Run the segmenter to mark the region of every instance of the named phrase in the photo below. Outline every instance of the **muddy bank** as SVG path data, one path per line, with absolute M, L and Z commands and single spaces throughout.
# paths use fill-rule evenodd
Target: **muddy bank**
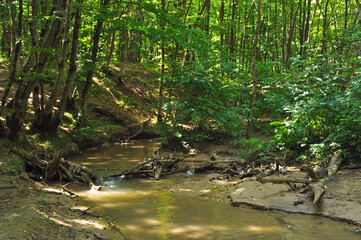
M 254 179 L 246 179 L 238 184 L 229 196 L 231 204 L 235 206 L 245 205 L 249 205 L 256 208 L 270 210 L 270 209 L 286 211 L 286 212 L 310 214 L 323 216 L 361 226 L 361 202 L 360 198 L 361 184 L 361 170 L 349 170 L 339 172 L 326 187 L 326 191 L 318 203 L 313 203 L 309 192 L 301 194 L 298 189 L 293 189 L 287 184 L 260 183 Z
M 302 193 L 299 193 L 308 185 L 300 184 L 286 184 L 260 183 L 255 177 L 240 179 L 235 176 L 230 177 L 225 174 L 204 174 L 200 181 L 196 183 L 183 183 L 170 187 L 169 190 L 176 193 L 215 199 L 221 201 L 228 201 L 234 206 L 250 206 L 254 208 L 266 210 L 279 210 L 292 213 L 298 213 L 322 216 L 356 225 L 361 227 L 361 202 L 360 198 L 361 186 L 361 169 L 354 169 L 352 170 L 340 170 L 325 186 L 325 193 L 318 202 L 314 204 L 311 190 L 307 190 Z M 221 161 L 242 161 L 236 153 L 229 154 L 229 152 L 222 150 L 215 154 L 193 153 L 183 154 L 171 153 L 173 155 L 184 158 L 183 164 L 189 160 L 214 158 Z M 282 173 L 269 176 L 273 178 L 309 178 L 308 174 L 295 167 L 285 167 Z M 169 153 L 163 153 L 162 156 L 167 156 Z
M 94 233 L 98 236 L 105 236 L 111 239 L 125 239 L 117 230 L 112 228 L 108 223 L 109 220 L 105 217 L 92 215 L 88 210 L 90 206 L 81 206 L 77 197 L 64 196 L 60 191 L 52 187 L 30 181 L 21 175 L 16 177 L 3 175 L 0 178 L 0 239 L 30 239 L 34 240 L 57 239 L 78 239 L 76 240 L 94 239 Z

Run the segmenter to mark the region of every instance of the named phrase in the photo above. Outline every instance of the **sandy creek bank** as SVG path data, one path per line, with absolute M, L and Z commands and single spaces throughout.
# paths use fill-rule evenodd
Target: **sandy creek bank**
M 297 213 L 317 215 L 353 224 L 359 227 L 361 226 L 361 169 L 354 169 L 352 170 L 340 170 L 325 187 L 325 192 L 320 201 L 314 205 L 310 190 L 300 194 L 300 190 L 305 188 L 300 184 L 296 184 L 294 189 L 287 184 L 260 183 L 255 177 L 245 178 L 241 180 L 236 177 L 228 179 L 221 174 L 204 174 L 203 180 L 191 184 L 183 183 L 170 187 L 169 191 L 182 194 L 212 198 L 221 201 L 227 201 L 234 206 L 249 206 L 253 208 L 267 210 L 279 210 L 292 213 Z M 307 177 L 307 173 L 295 167 L 285 167 L 286 174 L 275 176 L 280 178 Z M 183 163 L 189 160 L 209 158 L 209 154 L 198 154 L 191 157 L 188 156 Z M 215 159 L 220 160 L 225 159 L 230 160 L 235 160 L 238 158 L 227 153 L 226 155 L 219 154 Z
M 11 176 L 1 175 L 0 180 L 0 239 L 38 240 L 57 239 L 75 239 L 79 240 L 94 239 L 93 234 L 107 236 L 111 239 L 123 239 L 120 233 L 110 227 L 107 222 L 110 221 L 104 216 L 97 216 L 90 214 L 86 209 L 90 206 L 82 206 L 79 202 L 79 198 L 67 196 L 56 190 L 51 187 L 30 181 L 22 176 Z

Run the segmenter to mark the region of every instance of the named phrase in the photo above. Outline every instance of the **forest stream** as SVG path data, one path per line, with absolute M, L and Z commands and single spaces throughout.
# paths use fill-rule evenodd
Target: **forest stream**
M 94 191 L 79 187 L 72 188 L 80 198 L 80 203 L 93 207 L 91 210 L 93 214 L 99 215 L 111 219 L 115 226 L 119 228 L 127 239 L 348 239 L 360 239 L 359 233 L 355 232 L 355 227 L 347 224 L 316 216 L 278 212 L 263 211 L 242 207 L 233 207 L 225 202 L 212 199 L 184 194 L 177 194 L 169 191 L 170 187 L 183 182 L 192 182 L 196 184 L 205 179 L 204 176 L 186 173 L 166 177 L 156 181 L 151 179 L 141 180 L 122 180 L 118 179 L 106 180 L 102 183 L 104 186 L 103 191 Z M 108 148 L 90 151 L 68 160 L 75 162 L 80 162 L 92 169 L 100 178 L 128 168 L 142 161 L 146 157 L 151 156 L 159 146 L 159 142 L 150 140 L 143 140 L 133 144 L 123 145 L 114 145 Z

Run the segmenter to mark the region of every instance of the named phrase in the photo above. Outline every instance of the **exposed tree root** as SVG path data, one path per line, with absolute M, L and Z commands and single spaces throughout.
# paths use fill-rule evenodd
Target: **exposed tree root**
M 26 155 L 22 154 L 23 160 L 25 164 L 25 168 L 28 176 L 32 179 L 36 181 L 50 181 L 52 180 L 67 181 L 71 182 L 76 181 L 80 182 L 94 185 L 94 183 L 97 179 L 91 170 L 84 166 L 80 165 L 76 165 L 66 161 L 56 153 L 51 160 L 42 159 L 35 154 L 30 154 Z

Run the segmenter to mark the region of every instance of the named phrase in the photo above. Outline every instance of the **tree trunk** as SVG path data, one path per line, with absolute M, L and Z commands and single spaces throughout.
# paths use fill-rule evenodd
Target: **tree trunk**
M 308 0 L 307 5 L 307 14 L 305 26 L 304 35 L 304 40 L 303 44 L 308 44 L 309 42 L 309 35 L 310 25 L 311 9 L 311 0 Z M 302 53 L 305 53 L 307 50 L 307 46 L 302 46 Z
M 289 61 L 291 57 L 292 53 L 292 43 L 294 32 L 295 27 L 296 23 L 296 19 L 298 14 L 298 11 L 300 7 L 300 5 L 298 5 L 296 10 L 293 16 L 292 15 L 293 11 L 292 9 L 291 12 L 290 21 L 289 34 L 287 44 L 286 54 L 285 63 L 286 67 L 289 67 Z M 293 7 L 291 8 L 293 9 Z
M 31 78 L 32 74 L 26 73 L 28 74 L 24 74 L 24 81 L 27 84 L 23 84 L 18 88 L 14 102 L 14 111 L 10 118 L 7 121 L 7 125 L 10 129 L 10 133 L 9 138 L 14 139 L 18 137 L 18 132 L 20 131 L 26 112 L 26 107 L 28 103 L 28 99 L 31 93 L 34 89 L 38 83 L 38 79 Z M 47 37 L 44 41 L 42 48 L 45 49 L 55 48 L 57 41 L 57 37 L 60 29 L 61 23 L 61 17 L 59 17 L 54 20 L 51 28 Z M 49 52 L 45 51 L 40 53 L 38 61 L 31 72 L 35 74 L 40 74 L 43 70 L 47 62 L 49 56 Z M 54 1 L 53 4 L 55 9 L 58 10 L 57 13 L 58 14 L 65 10 L 66 2 L 65 0 L 60 1 L 60 0 Z
M 103 24 L 103 20 L 101 16 L 98 20 L 94 30 L 93 41 L 92 49 L 91 54 L 91 62 L 87 64 L 86 64 L 85 68 L 87 72 L 86 73 L 86 81 L 84 87 L 82 91 L 82 95 L 80 111 L 79 116 L 79 120 L 78 124 L 81 126 L 84 123 L 86 106 L 88 98 L 88 96 L 93 80 L 92 80 L 95 68 L 96 68 L 96 60 L 99 47 L 99 42 Z M 100 14 L 103 15 L 105 14 L 105 7 L 109 4 L 110 0 L 104 0 L 101 4 L 101 9 Z
M 5 105 L 11 88 L 16 78 L 16 73 L 18 60 L 21 48 L 22 42 L 21 38 L 22 34 L 22 28 L 23 8 L 23 1 L 19 0 L 19 10 L 17 22 L 17 40 L 15 44 L 14 51 L 12 52 L 12 56 L 10 64 L 10 70 L 9 81 L 7 86 L 2 97 L 0 111 L 0 115 L 2 115 L 2 112 Z
M 325 5 L 325 9 L 323 19 L 323 26 L 322 49 L 322 54 L 325 54 L 327 51 L 327 42 L 326 38 L 328 25 L 328 8 L 329 0 L 327 0 Z
M 43 130 L 48 131 L 53 131 L 52 121 L 53 115 L 53 109 L 55 105 L 61 90 L 61 83 L 63 82 L 64 74 L 65 63 L 67 56 L 68 52 L 69 38 L 69 33 L 71 18 L 71 12 L 70 14 L 72 4 L 72 0 L 68 0 L 66 12 L 67 12 L 65 20 L 65 25 L 63 31 L 63 37 L 61 45 L 61 52 L 60 59 L 58 65 L 58 75 L 54 85 L 50 96 L 45 108 L 41 114 L 41 119 L 38 119 L 36 126 Z
M 83 0 L 78 0 L 74 18 L 74 22 L 72 38 L 72 43 L 70 57 L 68 73 L 65 85 L 63 91 L 57 115 L 52 119 L 52 124 L 53 130 L 56 130 L 60 124 L 63 118 L 69 98 L 71 93 L 72 85 L 73 80 L 77 70 L 76 60 L 77 60 L 78 47 L 79 39 L 79 35 L 81 24 L 81 5 L 83 4 Z
M 11 56 L 11 26 L 6 22 L 8 21 L 2 21 L 2 28 L 0 46 L 1 44 L 1 51 L 4 53 L 6 53 L 6 56 L 9 57 Z M 5 7 L 5 0 L 0 0 L 0 19 L 7 20 L 9 20 L 10 15 L 9 12 L 9 8 Z
M 232 2 L 231 25 L 230 32 L 230 52 L 232 55 L 235 51 L 236 43 L 235 45 L 236 40 L 235 25 L 235 15 L 237 4 L 238 3 L 234 0 Z
M 261 18 L 261 12 L 262 0 L 258 1 L 257 21 L 256 32 L 254 37 L 252 55 L 252 69 L 253 69 L 252 73 L 253 83 L 252 88 L 252 92 L 250 104 L 250 112 L 248 118 L 246 135 L 246 139 L 249 139 L 253 120 L 254 113 L 253 115 L 254 105 L 255 101 L 257 92 L 257 71 L 256 64 L 257 48 L 258 38 L 260 30 Z
M 356 2 L 357 7 L 359 15 L 358 13 L 358 20 L 361 25 L 361 8 L 360 1 L 359 0 L 355 0 Z

